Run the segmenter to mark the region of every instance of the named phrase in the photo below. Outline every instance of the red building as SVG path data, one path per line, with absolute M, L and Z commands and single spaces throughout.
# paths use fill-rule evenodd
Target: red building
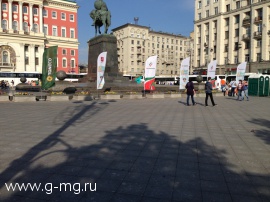
M 46 0 L 18 1 L 0 0 L 0 22 L 0 72 L 24 72 L 42 72 L 42 57 L 45 47 L 58 46 L 58 61 L 57 70 L 63 70 L 68 73 L 79 73 L 78 63 L 78 45 L 77 14 L 78 6 L 76 2 L 72 0 Z

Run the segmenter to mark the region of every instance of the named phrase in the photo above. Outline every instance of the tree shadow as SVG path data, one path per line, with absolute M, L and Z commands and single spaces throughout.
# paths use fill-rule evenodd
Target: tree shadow
M 105 131 L 105 135 L 101 138 L 95 135 L 91 130 L 86 134 L 69 137 L 65 134 L 65 130 L 69 127 L 78 125 L 107 106 L 93 103 L 91 105 L 81 106 L 63 111 L 54 120 L 54 124 L 62 125 L 58 130 L 33 147 L 19 158 L 13 161 L 0 175 L 0 195 L 3 201 L 40 201 L 44 200 L 55 201 L 163 201 L 210 201 L 214 200 L 225 201 L 266 201 L 270 199 L 269 188 L 269 175 L 255 176 L 251 173 L 243 172 L 240 165 L 234 162 L 226 149 L 219 149 L 210 145 L 201 138 L 195 138 L 188 141 L 179 141 L 178 138 L 164 132 L 157 133 L 150 129 L 146 123 L 134 124 Z M 8 192 L 4 183 L 42 183 L 40 191 L 20 191 Z M 68 190 L 64 191 L 65 186 L 60 187 L 60 183 L 70 183 L 71 187 L 67 186 Z M 96 191 L 90 191 L 95 189 L 94 183 L 96 183 Z M 64 121 L 59 120 L 62 115 Z
M 270 121 L 265 119 L 253 119 L 249 121 L 250 123 L 259 125 L 260 126 L 266 128 L 264 129 L 255 129 L 251 130 L 255 135 L 256 136 L 263 140 L 268 144 L 270 144 Z

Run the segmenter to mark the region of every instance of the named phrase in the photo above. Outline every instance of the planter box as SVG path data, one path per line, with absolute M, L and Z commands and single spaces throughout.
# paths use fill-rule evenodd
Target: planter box
M 1 95 L 0 98 L 0 102 L 4 102 L 9 101 L 9 96 L 7 95 Z
M 105 95 L 100 95 L 100 99 L 121 99 L 120 94 L 107 94 Z
M 48 95 L 47 100 L 52 101 L 68 101 L 72 100 L 73 96 L 74 95 L 51 95 L 53 96 L 49 96 Z
M 94 99 L 93 96 L 89 95 L 75 95 L 73 98 L 73 100 L 82 101 L 90 101 Z
M 43 100 L 41 101 L 46 101 L 48 97 L 49 96 L 45 95 L 43 96 L 36 96 L 36 100 L 38 101 Z
M 171 93 L 173 94 L 167 93 L 169 94 L 164 94 L 165 98 L 179 98 L 183 96 L 179 93 Z
M 123 97 L 123 99 L 142 99 L 143 97 L 143 95 L 141 94 L 124 94 Z
M 146 94 L 146 97 L 149 98 L 164 98 L 165 97 L 164 94 Z
M 36 102 L 36 96 L 26 96 L 28 95 L 16 96 L 17 95 L 13 96 L 13 101 L 16 102 Z
M 224 96 L 223 93 L 213 93 L 213 96 L 217 96 L 216 97 L 220 96 Z
M 195 97 L 206 97 L 206 94 L 204 93 L 200 93 L 195 95 L 197 96 Z

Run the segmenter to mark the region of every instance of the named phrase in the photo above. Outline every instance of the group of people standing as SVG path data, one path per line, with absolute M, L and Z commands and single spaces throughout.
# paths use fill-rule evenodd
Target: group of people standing
M 229 86 L 231 89 L 231 96 L 235 97 L 236 93 L 237 95 L 237 100 L 241 101 L 245 99 L 243 98 L 246 97 L 246 100 L 249 101 L 248 90 L 248 83 L 247 81 L 239 80 L 238 84 L 235 80 L 235 79 L 230 82 Z
M 211 77 L 208 77 L 208 79 L 205 85 L 205 91 L 206 95 L 205 100 L 205 106 L 208 107 L 208 97 L 210 97 L 211 102 L 213 106 L 217 106 L 214 101 L 212 92 L 213 88 L 211 81 Z M 193 83 L 190 79 L 189 81 L 186 85 L 187 101 L 187 106 L 191 106 L 189 104 L 189 100 L 191 96 L 192 104 L 195 105 L 196 105 L 196 101 L 195 103 L 194 98 L 195 91 Z
M 224 82 L 221 82 L 221 89 L 224 95 L 224 97 L 226 93 L 227 95 L 230 88 L 231 96 L 235 97 L 236 93 L 237 95 L 237 100 L 241 101 L 245 99 L 243 98 L 246 97 L 246 100 L 249 101 L 248 90 L 248 82 L 246 81 L 239 80 L 239 82 L 237 83 L 234 78 L 230 83 L 226 83 L 226 81 L 225 80 L 221 80 Z M 210 97 L 211 102 L 213 106 L 217 106 L 214 101 L 212 92 L 213 88 L 211 80 L 211 77 L 208 77 L 207 81 L 205 84 L 205 95 L 206 93 L 205 101 L 205 105 L 207 108 L 208 104 L 208 97 Z M 193 83 L 190 79 L 189 81 L 184 88 L 186 88 L 187 98 L 187 106 L 190 106 L 189 101 L 191 96 L 192 104 L 195 105 L 196 105 L 194 98 L 195 91 Z
M 10 83 L 7 81 L 2 80 L 0 83 L 0 89 L 3 89 L 4 91 L 4 89 L 8 90 L 10 87 Z M 13 79 L 11 82 L 11 87 L 13 87 L 14 83 Z

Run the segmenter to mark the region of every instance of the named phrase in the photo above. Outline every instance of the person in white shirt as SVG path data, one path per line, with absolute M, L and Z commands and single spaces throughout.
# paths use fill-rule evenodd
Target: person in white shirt
M 230 83 L 231 90 L 231 94 L 234 98 L 235 94 L 235 88 L 237 87 L 235 79 L 233 79 Z

